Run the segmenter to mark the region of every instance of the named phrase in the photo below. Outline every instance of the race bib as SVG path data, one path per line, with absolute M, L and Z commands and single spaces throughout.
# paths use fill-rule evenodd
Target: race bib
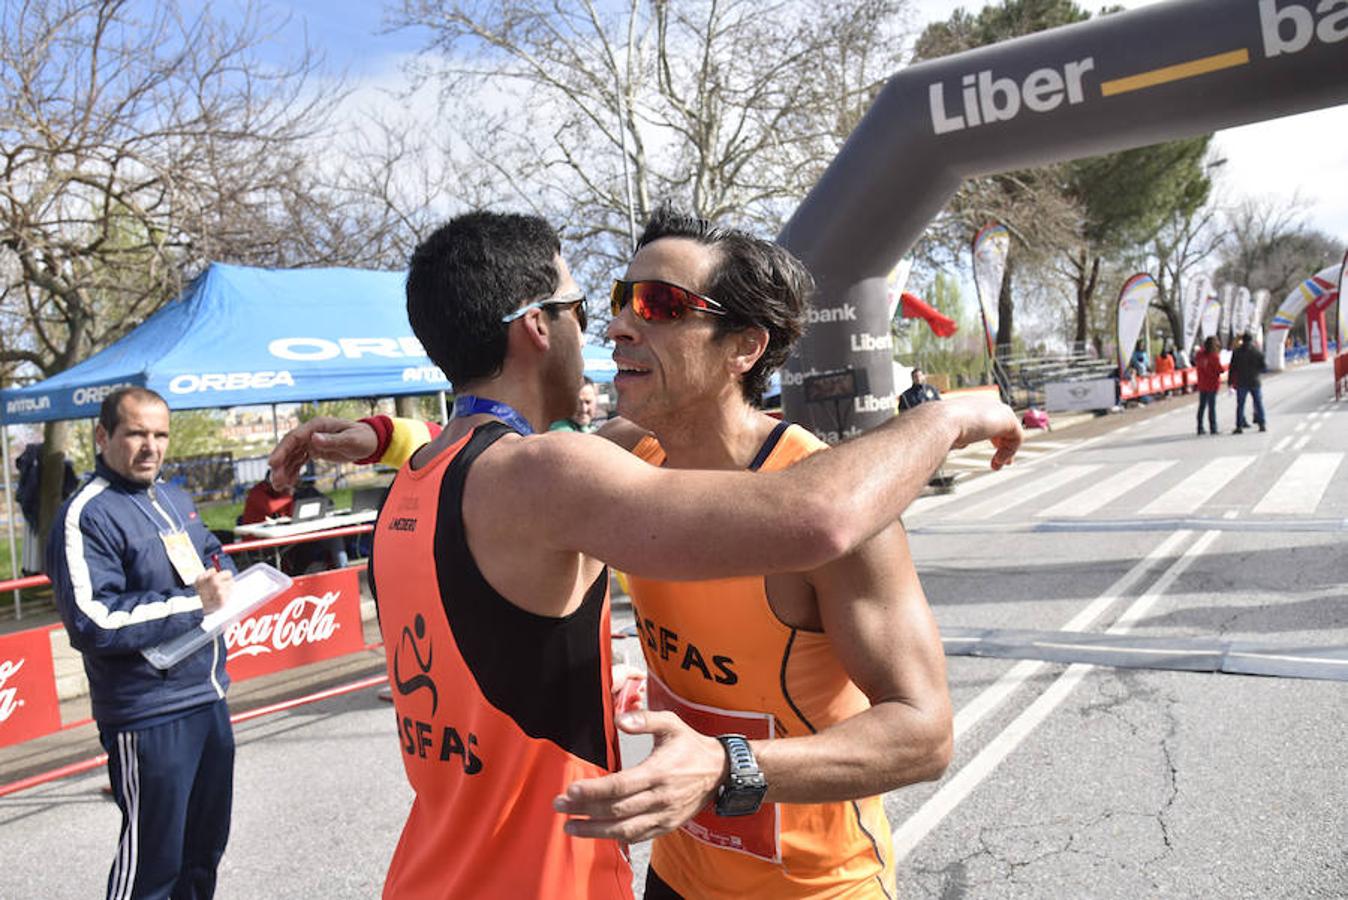
M 189 535 L 184 530 L 165 534 L 161 532 L 160 537 L 172 566 L 185 586 L 191 586 L 205 571 L 204 565 L 190 539 Z
M 777 864 L 781 863 L 780 816 L 777 804 L 765 803 L 755 814 L 741 817 L 722 817 L 715 814 L 714 806 L 710 804 L 679 829 L 699 841 L 720 848 L 741 852 Z M 701 734 L 712 736 L 729 733 L 745 735 L 748 739 L 769 739 L 775 737 L 774 717 L 770 714 L 725 709 L 694 703 L 678 696 L 654 674 L 648 674 L 648 705 L 650 709 L 674 711 L 684 722 Z

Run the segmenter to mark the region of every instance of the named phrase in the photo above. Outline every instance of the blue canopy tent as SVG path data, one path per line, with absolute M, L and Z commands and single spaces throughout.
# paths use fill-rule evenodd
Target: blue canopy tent
M 69 369 L 35 385 L 0 392 L 4 425 L 94 417 L 105 394 L 122 385 L 145 386 L 163 395 L 172 409 L 184 409 L 433 393 L 450 389 L 447 381 L 413 335 L 406 317 L 403 273 L 343 269 L 272 270 L 213 264 L 176 300 L 166 305 L 124 338 Z M 607 350 L 591 344 L 585 347 L 586 374 L 596 381 L 611 381 L 615 370 Z

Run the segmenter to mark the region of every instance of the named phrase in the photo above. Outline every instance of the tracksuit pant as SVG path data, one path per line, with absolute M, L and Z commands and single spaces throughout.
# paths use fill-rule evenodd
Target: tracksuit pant
M 109 756 L 108 768 L 114 797 L 122 813 L 120 838 L 108 881 L 107 900 L 140 900 L 144 898 L 171 898 L 175 900 L 206 900 L 214 894 L 217 869 L 227 842 L 230 824 L 235 747 L 227 704 L 222 700 L 187 711 L 186 715 L 145 729 L 121 731 L 100 726 L 100 739 Z

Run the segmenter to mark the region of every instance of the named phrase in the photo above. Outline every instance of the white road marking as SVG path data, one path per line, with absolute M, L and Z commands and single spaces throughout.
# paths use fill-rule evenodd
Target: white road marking
M 1140 512 L 1144 515 L 1187 515 L 1195 512 L 1245 469 L 1255 459 L 1255 455 L 1216 457 L 1188 478 L 1148 504 Z
M 981 750 L 971 761 L 939 788 L 917 812 L 898 827 L 893 834 L 896 861 L 901 861 L 997 768 L 1070 694 L 1093 667 L 1074 663 L 1057 680 Z M 1210 531 L 1205 533 L 1165 570 L 1149 590 L 1126 610 L 1107 633 L 1124 633 L 1146 613 L 1183 572 L 1216 538 L 1219 532 Z M 1166 543 L 1189 536 L 1192 532 L 1180 531 L 1172 535 Z
M 1310 439 L 1310 435 L 1305 435 L 1295 441 L 1291 448 L 1295 451 L 1300 451 L 1307 445 Z
M 1292 435 L 1287 435 L 1279 440 L 1272 449 L 1272 453 L 1282 453 L 1287 445 L 1292 441 Z
M 1311 514 L 1316 510 L 1344 457 L 1342 452 L 1306 453 L 1297 457 L 1253 509 L 1254 514 Z
M 1036 517 L 1057 518 L 1084 517 L 1094 512 L 1110 503 L 1174 465 L 1174 460 L 1162 461 L 1149 461 L 1133 464 L 1102 481 L 1094 484 L 1075 495 L 1036 513 Z
M 1022 504 L 1055 490 L 1070 482 L 1099 470 L 1103 465 L 1093 464 L 1089 465 L 1068 465 L 1048 472 L 1039 478 L 1028 483 L 1020 484 L 1011 490 L 968 507 L 955 511 L 949 518 L 963 520 L 984 519 Z
M 1129 590 L 1149 571 L 1156 561 L 1171 554 L 1188 532 L 1174 532 L 1063 626 L 1060 630 L 1067 632 L 1082 632 L 1094 625 L 1107 609 Z M 998 707 L 1023 683 L 1048 664 L 1042 661 L 1022 661 L 1012 668 L 960 710 L 954 717 L 954 735 L 957 742 L 990 712 Z

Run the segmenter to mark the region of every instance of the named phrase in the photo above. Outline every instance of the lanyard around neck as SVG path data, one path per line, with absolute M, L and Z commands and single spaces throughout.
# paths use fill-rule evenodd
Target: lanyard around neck
M 462 395 L 456 398 L 453 409 L 455 417 L 464 417 L 476 414 L 486 414 L 496 417 L 524 436 L 532 435 L 534 431 L 526 419 L 516 410 L 506 403 L 478 397 L 474 395 Z
M 162 505 L 153 484 L 146 489 L 143 498 L 140 492 L 132 493 L 131 497 L 134 505 L 145 515 L 161 534 L 181 532 L 186 530 L 185 526 L 171 502 L 165 499 Z M 147 501 L 159 514 L 157 518 L 146 505 Z M 164 525 L 169 526 L 166 532 Z

